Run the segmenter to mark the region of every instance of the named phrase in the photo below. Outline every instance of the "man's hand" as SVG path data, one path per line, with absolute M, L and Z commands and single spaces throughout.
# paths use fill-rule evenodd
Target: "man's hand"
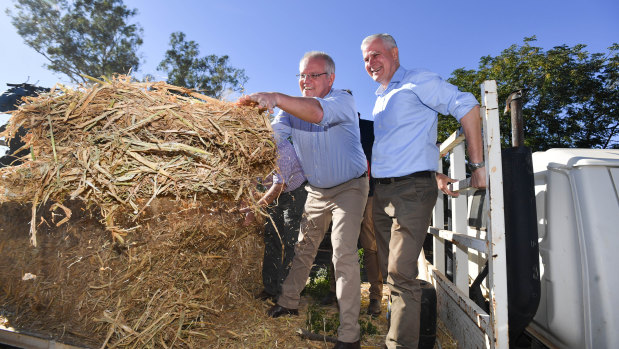
M 444 193 L 451 196 L 455 197 L 459 197 L 459 193 L 451 191 L 449 188 L 449 184 L 452 183 L 457 182 L 457 180 L 451 178 L 441 173 L 437 172 L 436 175 L 437 185 L 439 189 L 440 190 Z
M 269 111 L 269 113 L 273 114 L 273 108 L 277 107 L 278 99 L 278 94 L 271 92 L 261 92 L 255 93 L 249 95 L 245 95 L 240 98 L 236 104 L 256 107 L 263 108 Z
M 473 171 L 471 175 L 471 186 L 477 188 L 481 189 L 486 188 L 486 176 L 485 167 L 481 167 Z
M 247 226 L 251 224 L 255 221 L 255 215 L 253 211 L 250 207 L 245 207 L 238 210 L 240 211 L 240 212 L 245 214 L 245 218 L 243 224 L 243 226 Z

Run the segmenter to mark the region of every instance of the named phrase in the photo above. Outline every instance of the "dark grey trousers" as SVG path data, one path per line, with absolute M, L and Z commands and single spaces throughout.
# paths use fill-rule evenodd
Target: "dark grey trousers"
M 282 193 L 273 206 L 268 207 L 267 211 L 271 218 L 267 218 L 264 234 L 264 240 L 265 248 L 264 253 L 262 275 L 264 288 L 266 292 L 275 295 L 281 294 L 281 286 L 287 275 L 294 255 L 294 246 L 298 239 L 300 224 L 307 193 L 302 184 L 300 187 L 292 191 Z

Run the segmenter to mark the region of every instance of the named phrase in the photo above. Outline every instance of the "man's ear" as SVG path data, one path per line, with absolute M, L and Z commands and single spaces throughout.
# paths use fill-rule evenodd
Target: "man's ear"
M 334 81 L 335 77 L 335 73 L 331 74 L 330 73 L 329 80 L 329 86 L 333 86 Z
M 392 57 L 394 61 L 399 61 L 399 54 L 398 47 L 393 47 L 391 50 Z

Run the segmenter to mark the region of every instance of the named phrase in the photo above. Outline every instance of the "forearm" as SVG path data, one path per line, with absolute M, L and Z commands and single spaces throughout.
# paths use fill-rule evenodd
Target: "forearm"
M 322 121 L 323 117 L 323 110 L 321 105 L 315 98 L 305 97 L 295 97 L 279 93 L 277 93 L 277 107 L 302 120 L 312 123 L 318 123 Z
M 284 189 L 285 188 L 285 184 L 281 183 L 277 183 L 272 185 L 263 196 L 263 197 L 258 200 L 257 204 L 262 207 L 266 206 L 270 204 L 277 198 L 278 198 L 281 193 Z
M 483 145 L 480 120 L 479 115 L 479 106 L 474 106 L 460 121 L 463 128 L 467 145 L 467 151 L 471 162 L 476 163 L 480 163 L 484 160 L 483 155 Z
M 280 194 L 285 188 L 285 184 L 281 183 L 273 184 L 269 189 L 257 202 L 258 206 L 263 207 L 268 205 L 274 201 Z M 255 215 L 251 206 L 240 208 L 240 212 L 245 214 L 245 219 L 243 224 L 246 226 L 252 223 L 255 219 Z
M 277 107 L 302 120 L 312 123 L 318 123 L 322 121 L 323 115 L 323 110 L 321 105 L 316 99 L 308 97 L 295 97 L 276 92 L 260 92 L 241 97 L 238 102 L 239 104 L 257 106 L 268 109 L 271 112 L 273 112 L 273 108 Z
M 479 106 L 474 106 L 460 121 L 464 130 L 470 163 L 481 163 L 484 161 L 483 152 L 483 143 L 481 129 L 481 124 L 479 116 Z M 471 176 L 471 186 L 478 188 L 484 188 L 486 185 L 486 173 L 485 166 L 473 170 Z

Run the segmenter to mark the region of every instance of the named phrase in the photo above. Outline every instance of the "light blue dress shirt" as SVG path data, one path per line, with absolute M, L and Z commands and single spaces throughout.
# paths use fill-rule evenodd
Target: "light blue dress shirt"
M 397 177 L 421 171 L 436 171 L 438 167 L 439 150 L 436 144 L 437 136 L 438 113 L 445 115 L 450 114 L 455 117 L 458 121 L 474 107 L 478 102 L 472 94 L 459 91 L 457 87 L 445 81 L 437 74 L 424 70 L 407 70 L 400 66 L 394 74 L 386 89 L 380 86 L 376 92 L 377 97 L 373 112 L 375 138 L 372 153 L 372 174 L 374 178 Z
M 277 137 L 286 138 L 291 136 L 294 147 L 308 182 L 312 185 L 319 188 L 331 188 L 361 175 L 367 170 L 367 161 L 361 147 L 357 112 L 353 96 L 343 90 L 333 89 L 323 98 L 315 98 L 321 104 L 323 111 L 323 120 L 317 124 L 306 122 L 284 111 L 280 111 L 273 121 L 272 126 Z

